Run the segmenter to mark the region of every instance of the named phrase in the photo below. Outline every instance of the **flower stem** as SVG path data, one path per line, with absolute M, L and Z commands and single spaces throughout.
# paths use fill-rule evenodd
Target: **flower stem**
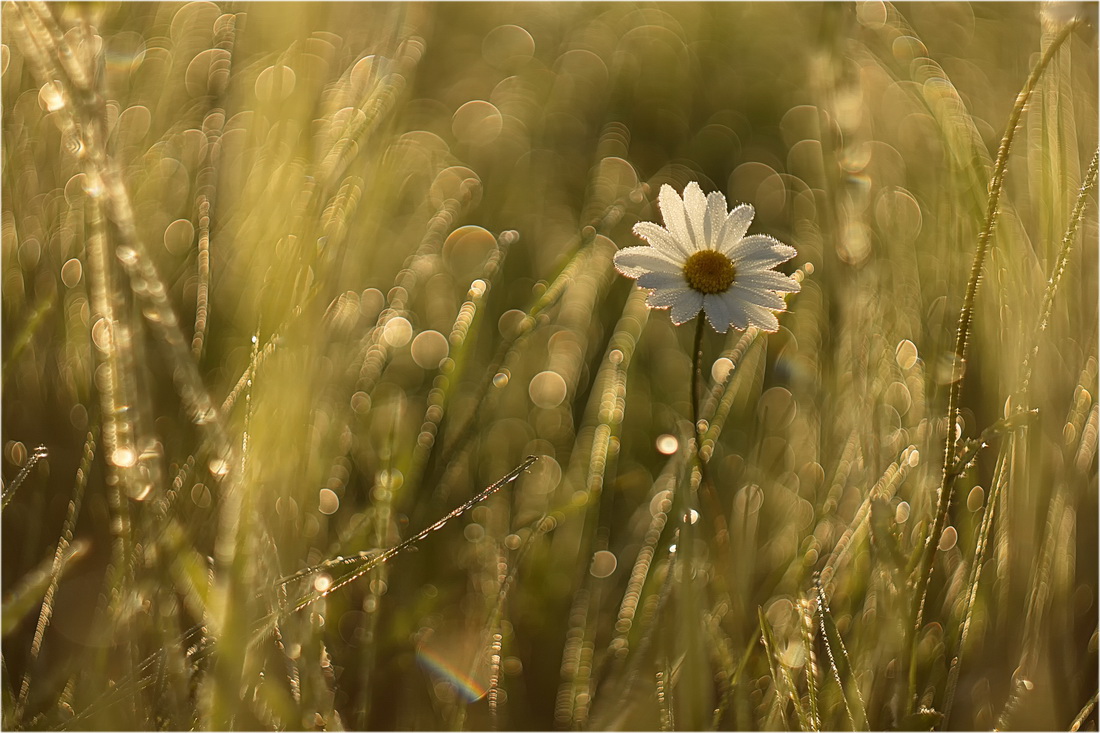
M 699 482 L 701 499 L 705 503 L 706 511 L 712 518 L 714 528 L 715 558 L 720 570 L 716 575 L 720 585 L 720 591 L 725 593 L 729 590 L 723 586 L 732 566 L 728 526 L 722 506 L 707 469 L 707 459 L 703 453 L 704 439 L 709 429 L 702 417 L 704 389 L 703 364 L 703 335 L 705 328 L 704 316 L 700 313 L 696 329 L 693 350 L 693 364 L 691 392 L 693 428 L 695 432 L 695 447 L 693 462 L 698 469 L 700 476 Z
M 697 318 L 697 325 L 694 338 L 694 343 L 692 355 L 693 363 L 691 386 L 691 393 L 693 428 L 695 432 L 696 444 L 696 456 L 700 456 L 703 436 L 705 431 L 700 431 L 700 415 L 702 399 L 702 345 L 705 322 L 704 317 L 701 312 Z
M 679 604 L 682 620 L 678 633 L 678 640 L 683 656 L 680 684 L 676 685 L 674 709 L 680 724 L 687 730 L 701 730 L 705 723 L 706 710 L 710 707 L 707 680 L 711 673 L 702 637 L 703 619 L 703 590 L 696 574 L 694 548 L 698 530 L 696 507 L 703 476 L 699 448 L 702 436 L 699 428 L 702 382 L 702 344 L 705 318 L 700 313 L 694 340 L 691 391 L 694 443 L 686 483 L 681 490 L 678 504 L 679 532 L 676 554 L 680 572 L 680 589 Z

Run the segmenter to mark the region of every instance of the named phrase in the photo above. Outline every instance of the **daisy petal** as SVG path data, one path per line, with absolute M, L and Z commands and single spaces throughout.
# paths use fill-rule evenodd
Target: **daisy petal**
M 744 308 L 748 318 L 749 323 L 767 332 L 776 332 L 778 329 L 778 321 L 774 313 L 766 308 L 761 307 L 750 303 L 745 303 Z
M 769 290 L 759 290 L 751 288 L 742 287 L 735 283 L 728 292 L 734 293 L 736 297 L 747 303 L 778 311 L 785 311 L 785 302 L 780 296 Z
M 695 251 L 686 217 L 683 201 L 670 185 L 664 184 L 661 188 L 658 201 L 667 230 L 680 245 L 680 249 L 688 255 Z
M 654 308 L 667 308 L 673 305 L 688 293 L 693 292 L 688 288 L 684 287 L 682 288 L 663 290 L 658 290 L 651 293 L 647 298 L 646 302 L 649 307 Z
M 746 233 L 751 223 L 755 213 L 754 208 L 748 204 L 740 204 L 729 213 L 718 232 L 715 242 L 714 247 L 728 256 L 732 256 L 733 252 Z
M 755 234 L 743 238 L 728 255 L 733 261 L 737 267 L 750 270 L 767 269 L 792 259 L 798 253 L 795 249 L 767 235 Z
M 726 200 L 723 194 L 717 191 L 710 193 L 707 197 L 707 211 L 704 223 L 705 240 L 708 248 L 717 250 L 717 236 L 727 215 L 727 207 Z
M 708 202 L 697 182 L 693 181 L 685 187 L 683 197 L 684 205 L 688 226 L 691 231 L 696 251 L 707 248 L 709 240 L 706 234 L 705 221 L 707 217 Z
M 658 290 L 662 290 L 679 289 L 685 287 L 686 283 L 682 272 L 669 273 L 665 272 L 648 272 L 641 275 L 638 279 L 638 285 L 643 288 Z
M 685 289 L 681 296 L 672 304 L 671 319 L 674 324 L 679 325 L 695 317 L 701 309 L 703 304 L 703 294 L 692 289 Z
M 682 267 L 676 263 L 660 249 L 648 246 L 636 246 L 622 249 L 614 254 L 614 263 L 619 272 L 628 277 L 636 278 L 648 272 L 677 273 L 682 272 Z
M 681 261 L 692 253 L 666 229 L 652 222 L 639 222 L 633 226 L 633 233 L 646 241 L 655 248 L 661 251 L 668 256 Z
M 744 287 L 772 291 L 782 293 L 795 293 L 800 292 L 800 283 L 794 279 L 781 273 L 768 269 L 761 270 L 750 270 L 737 275 L 736 282 Z
M 729 311 L 731 325 L 737 329 L 743 331 L 749 327 L 749 318 L 746 309 L 746 304 L 728 292 L 720 294 Z
M 718 333 L 726 333 L 732 323 L 732 315 L 730 307 L 730 299 L 724 298 L 722 294 L 708 294 L 704 296 L 704 309 L 707 319 Z

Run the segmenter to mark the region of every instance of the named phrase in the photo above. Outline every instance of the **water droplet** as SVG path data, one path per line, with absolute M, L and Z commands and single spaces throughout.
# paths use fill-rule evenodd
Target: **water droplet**
M 441 362 L 448 354 L 449 346 L 447 339 L 440 331 L 429 330 L 418 334 L 412 342 L 411 349 L 411 354 L 414 362 L 423 369 L 437 369 Z
M 193 417 L 193 422 L 197 425 L 207 425 L 213 421 L 216 413 L 212 407 L 211 407 L 206 410 L 196 413 Z
M 657 438 L 656 447 L 659 452 L 664 455 L 672 455 L 678 450 L 679 444 L 678 440 L 674 435 L 668 434 L 662 434 Z
M 494 387 L 501 388 L 507 385 L 509 381 L 509 375 L 504 372 L 500 372 L 493 376 L 492 382 Z
M 76 258 L 72 258 L 65 262 L 61 269 L 61 278 L 66 287 L 73 288 L 80 282 L 82 275 L 82 265 L 80 260 Z
M 973 512 L 980 509 L 984 504 L 985 497 L 983 487 L 979 486 L 975 486 L 969 493 L 967 499 L 967 509 Z
M 617 566 L 617 558 L 614 553 L 606 550 L 601 550 L 594 553 L 589 573 L 594 577 L 599 578 L 605 578 L 611 575 L 615 570 Z
M 212 458 L 207 465 L 212 474 L 219 477 L 224 476 L 229 472 L 230 466 L 229 461 L 224 458 Z
M 918 356 L 918 352 L 914 343 L 907 339 L 903 339 L 897 346 L 895 352 L 895 360 L 899 367 L 906 370 L 910 369 L 916 364 Z
M 62 109 L 65 105 L 65 101 L 59 81 L 49 81 L 40 88 L 39 95 L 39 102 L 43 109 L 49 112 L 54 112 Z
M 938 545 L 938 549 L 945 552 L 951 550 L 956 546 L 958 538 L 957 530 L 953 526 L 949 526 L 944 529 Z
M 908 502 L 902 500 L 898 505 L 895 511 L 895 521 L 900 524 L 906 522 L 910 516 L 911 512 L 911 508 Z
M 326 594 L 331 587 L 332 583 L 332 579 L 329 575 L 322 573 L 315 578 L 313 584 L 314 589 L 319 593 Z
M 404 317 L 397 316 L 388 320 L 383 328 L 382 339 L 390 346 L 396 348 L 400 348 L 408 344 L 412 337 L 413 328 L 410 322 Z
M 98 198 L 102 196 L 104 192 L 102 181 L 98 176 L 85 175 L 82 180 L 85 193 L 90 197 L 94 198 Z
M 322 488 L 319 492 L 319 511 L 323 514 L 328 515 L 332 515 L 339 509 L 340 501 L 339 497 L 335 492 L 328 488 Z
M 134 466 L 137 461 L 137 452 L 131 447 L 126 446 L 115 449 L 110 456 L 110 462 L 117 467 L 126 468 Z
M 712 364 L 711 371 L 711 375 L 713 380 L 718 383 L 724 382 L 728 378 L 735 368 L 734 362 L 730 359 L 725 357 L 721 357 Z
M 547 409 L 556 407 L 562 403 L 566 397 L 568 389 L 564 378 L 555 371 L 548 370 L 536 374 L 532 379 L 529 385 L 529 395 L 532 401 L 536 406 Z

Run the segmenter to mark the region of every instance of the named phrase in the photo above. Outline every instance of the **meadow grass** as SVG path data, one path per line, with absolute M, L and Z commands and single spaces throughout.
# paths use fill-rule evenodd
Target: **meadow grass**
M 9 729 L 1095 729 L 1098 686 L 1097 59 L 1095 4 L 871 3 L 5 3 L 2 13 L 3 642 L 0 724 Z M 752 231 L 769 233 L 799 250 L 785 270 L 801 283 L 775 333 L 676 326 L 611 264 L 637 221 L 660 221 L 656 191 L 693 182 L 757 209 Z

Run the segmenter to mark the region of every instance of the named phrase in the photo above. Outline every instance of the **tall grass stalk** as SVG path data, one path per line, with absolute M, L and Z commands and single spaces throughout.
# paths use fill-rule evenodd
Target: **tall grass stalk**
M 806 729 L 1090 728 L 1096 718 L 1098 361 L 1096 301 L 1097 41 L 1079 6 L 950 2 L 773 5 L 753 3 L 596 4 L 296 3 L 233 5 L 206 3 L 4 4 L 0 44 L 3 165 L 0 197 L 2 607 L 1 724 L 12 729 Z M 708 335 L 704 320 L 678 327 L 612 264 L 640 221 L 661 221 L 656 191 L 691 184 L 755 208 L 750 234 L 768 232 L 798 252 L 775 269 L 801 284 L 774 331 Z
M 1075 21 L 1065 25 L 1048 47 L 1031 71 L 1014 104 L 999 147 L 988 191 L 985 220 L 981 230 L 959 317 L 952 357 L 950 384 L 948 391 L 946 435 L 942 476 L 938 490 L 932 524 L 924 541 L 923 555 L 915 586 L 908 665 L 908 680 L 907 711 L 913 714 L 917 700 L 917 671 L 915 651 L 923 624 L 928 583 L 936 556 L 936 547 L 944 530 L 950 510 L 957 472 L 953 468 L 962 427 L 959 423 L 959 403 L 966 366 L 966 356 L 978 287 L 998 215 L 1010 153 L 1020 119 L 1029 101 L 1032 92 L 1051 60 L 1078 26 Z

